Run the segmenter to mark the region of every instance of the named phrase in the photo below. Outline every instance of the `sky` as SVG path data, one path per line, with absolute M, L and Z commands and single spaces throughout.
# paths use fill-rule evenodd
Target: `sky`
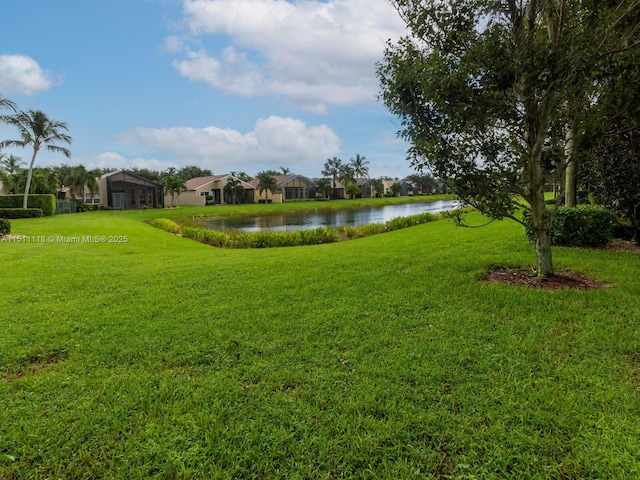
M 337 156 L 345 162 L 359 153 L 369 161 L 370 177 L 403 177 L 413 172 L 406 158 L 407 145 L 397 138 L 398 123 L 379 99 L 380 88 L 375 72 L 388 39 L 397 40 L 406 29 L 397 12 L 384 0 L 24 0 L 3 2 L 0 35 L 0 95 L 17 103 L 20 110 L 42 110 L 53 119 L 67 123 L 72 140 L 70 159 L 44 151 L 38 153 L 37 166 L 82 164 L 88 168 L 148 168 L 154 170 L 196 165 L 218 174 L 243 171 L 251 175 L 266 169 L 288 168 L 292 173 L 318 178 L 326 160 Z M 17 139 L 14 128 L 0 125 L 0 139 Z M 28 161 L 32 155 L 29 149 L 6 149 Z

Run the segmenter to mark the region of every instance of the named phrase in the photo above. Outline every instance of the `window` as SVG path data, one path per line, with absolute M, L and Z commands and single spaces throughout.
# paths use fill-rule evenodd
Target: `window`
M 130 193 L 130 201 L 131 205 L 136 205 L 136 194 L 135 190 L 131 190 Z

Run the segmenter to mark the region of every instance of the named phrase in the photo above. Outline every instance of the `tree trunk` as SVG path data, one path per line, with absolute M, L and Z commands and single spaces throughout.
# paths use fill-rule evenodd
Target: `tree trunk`
M 34 150 L 32 158 L 28 170 L 26 182 L 24 195 L 23 202 L 23 209 L 27 209 L 28 202 L 28 198 L 32 176 L 33 168 L 38 149 L 34 144 Z
M 544 192 L 542 188 L 537 192 L 532 192 L 531 199 L 531 209 L 532 225 L 536 246 L 537 272 L 537 277 L 547 278 L 554 275 L 552 260 L 551 239 L 551 216 L 546 207 L 544 199 Z
M 565 172 L 565 207 L 575 207 L 577 203 L 577 161 L 574 154 L 575 147 L 575 143 L 574 139 L 577 127 L 577 121 L 572 118 L 566 135 L 565 152 L 565 156 L 567 160 Z
M 551 239 L 551 216 L 546 207 L 544 192 L 545 178 L 545 172 L 542 162 L 542 151 L 550 121 L 550 107 L 549 98 L 538 112 L 539 116 L 537 120 L 530 120 L 528 127 L 529 146 L 527 171 L 533 234 L 536 244 L 537 276 L 545 279 L 554 275 L 552 262 Z M 528 105 L 530 111 L 537 111 L 534 107 Z

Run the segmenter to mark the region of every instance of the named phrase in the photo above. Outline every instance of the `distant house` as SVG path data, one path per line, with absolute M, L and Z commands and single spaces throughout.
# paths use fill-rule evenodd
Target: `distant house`
M 199 205 L 232 203 L 232 198 L 225 198 L 225 187 L 229 181 L 233 179 L 238 180 L 244 189 L 244 193 L 236 198 L 236 203 L 255 203 L 255 188 L 248 183 L 240 180 L 230 174 L 208 176 L 193 178 L 184 183 L 188 190 L 180 193 L 179 199 L 179 203 L 183 205 Z M 169 203 L 170 194 L 165 197 L 165 202 Z
M 420 195 L 420 187 L 411 181 L 405 180 L 400 181 L 401 188 L 400 192 L 400 196 L 409 196 Z
M 384 191 L 380 192 L 382 196 L 393 193 L 392 192 L 392 187 L 396 182 L 397 184 L 397 180 L 383 180 L 383 187 Z
M 115 171 L 103 175 L 98 179 L 99 193 L 94 193 L 94 198 L 89 199 L 85 198 L 85 202 L 95 204 L 104 208 L 123 209 L 135 209 L 143 207 L 153 208 L 164 207 L 164 187 L 161 185 L 138 175 L 125 171 Z
M 292 175 L 275 175 L 276 184 L 275 193 L 268 192 L 268 199 L 275 203 L 281 203 L 286 201 L 310 199 L 315 198 L 315 183 L 311 180 L 304 176 L 290 174 Z M 267 193 L 265 192 L 259 193 L 259 179 L 255 179 L 249 182 L 255 189 L 258 199 L 265 200 Z
M 356 179 L 356 183 L 362 192 L 355 198 L 373 198 L 375 191 L 371 182 L 369 179 L 361 178 Z

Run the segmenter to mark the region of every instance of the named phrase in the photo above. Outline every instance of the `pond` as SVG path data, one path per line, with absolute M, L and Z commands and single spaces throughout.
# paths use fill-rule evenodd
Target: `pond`
M 254 217 L 246 217 L 242 216 L 221 218 L 211 217 L 195 218 L 196 223 L 200 224 L 204 227 L 219 230 L 238 230 L 250 232 L 265 231 L 285 231 L 307 229 L 314 229 L 320 227 L 356 226 L 377 223 L 384 223 L 394 218 L 414 215 L 426 212 L 437 213 L 459 208 L 460 204 L 457 200 L 438 200 L 440 201 L 421 202 L 365 208 L 339 210 L 292 212 Z

